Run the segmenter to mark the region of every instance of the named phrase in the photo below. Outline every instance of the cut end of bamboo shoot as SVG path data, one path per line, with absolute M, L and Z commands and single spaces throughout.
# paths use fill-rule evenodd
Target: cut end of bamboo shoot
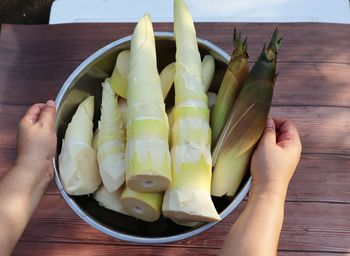
M 154 175 L 139 175 L 129 178 L 127 182 L 127 186 L 133 190 L 140 192 L 157 192 L 164 191 L 170 184 L 170 179 L 161 175 L 156 175 L 152 174 Z
M 94 194 L 94 199 L 98 202 L 100 206 L 104 207 L 107 209 L 120 213 L 127 215 L 129 215 L 127 211 L 124 209 L 122 204 L 120 200 L 120 198 L 124 188 L 122 187 L 116 191 L 112 193 L 109 193 L 106 188 L 102 185 Z
M 158 192 L 148 193 L 144 193 L 136 192 L 127 187 L 126 187 L 123 192 L 121 196 L 121 201 L 125 210 L 132 216 L 138 219 L 149 222 L 153 222 L 159 219 L 160 215 L 163 195 L 163 193 Z
M 218 221 L 221 219 L 216 210 L 214 206 L 210 196 L 207 191 L 203 191 L 187 189 L 173 189 L 165 194 L 163 204 L 162 211 L 163 209 L 163 215 L 171 219 L 175 219 L 180 221 L 193 222 L 209 222 Z

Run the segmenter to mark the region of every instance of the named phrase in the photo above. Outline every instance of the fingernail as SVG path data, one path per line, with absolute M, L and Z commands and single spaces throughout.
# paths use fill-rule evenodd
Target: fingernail
M 275 125 L 273 119 L 269 118 L 267 120 L 266 128 L 275 128 Z
M 52 100 L 48 100 L 46 103 L 47 106 L 51 107 L 55 107 L 55 102 Z

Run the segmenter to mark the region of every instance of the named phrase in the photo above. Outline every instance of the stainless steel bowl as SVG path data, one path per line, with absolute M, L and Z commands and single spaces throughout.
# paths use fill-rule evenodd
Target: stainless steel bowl
M 61 182 L 59 173 L 58 156 L 61 149 L 61 143 L 65 133 L 66 128 L 72 117 L 79 103 L 89 95 L 95 95 L 95 117 L 100 116 L 101 91 L 101 82 L 112 73 L 117 55 L 120 51 L 130 48 L 131 35 L 110 43 L 93 54 L 78 66 L 65 82 L 56 98 L 57 112 L 55 123 L 58 139 L 58 144 L 56 157 L 54 161 L 55 181 L 58 188 L 63 197 L 70 207 L 87 223 L 104 233 L 116 238 L 132 242 L 145 243 L 162 243 L 171 242 L 191 237 L 204 231 L 214 226 L 217 222 L 209 223 L 205 223 L 195 227 L 188 227 L 180 226 L 165 218 L 162 218 L 155 222 L 149 223 L 102 208 L 91 196 L 71 196 L 66 193 Z M 208 41 L 202 39 L 198 39 L 199 49 L 202 57 L 206 54 L 210 54 L 215 58 L 216 64 L 216 72 L 210 91 L 216 92 L 221 81 L 230 57 L 226 52 Z M 168 64 L 175 60 L 175 43 L 173 33 L 165 32 L 155 32 L 158 63 L 158 69 L 160 70 Z M 248 173 L 242 183 L 234 199 L 222 198 L 213 197 L 214 203 L 222 219 L 231 213 L 243 199 L 247 193 L 249 189 L 251 181 L 251 177 Z M 168 100 L 166 104 L 168 108 L 174 104 L 173 100 Z M 173 99 L 174 90 L 168 96 L 169 99 Z M 96 128 L 97 120 L 94 121 Z

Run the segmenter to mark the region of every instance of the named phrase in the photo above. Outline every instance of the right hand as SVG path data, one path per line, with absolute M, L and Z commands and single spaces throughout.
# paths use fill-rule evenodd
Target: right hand
M 295 170 L 300 158 L 302 147 L 296 126 L 288 119 L 269 118 L 267 121 L 266 127 L 263 134 L 253 155 L 251 165 L 251 169 L 253 180 L 253 189 L 257 187 L 263 189 L 281 189 L 286 190 L 290 180 L 295 171 Z
M 51 100 L 46 103 L 39 103 L 31 106 L 21 120 L 19 125 L 18 134 L 18 152 L 16 161 L 16 165 L 20 165 L 24 167 L 34 175 L 38 177 L 47 177 L 47 183 L 53 178 L 52 162 L 56 149 L 56 133 L 54 125 L 54 120 L 56 111 L 54 102 Z

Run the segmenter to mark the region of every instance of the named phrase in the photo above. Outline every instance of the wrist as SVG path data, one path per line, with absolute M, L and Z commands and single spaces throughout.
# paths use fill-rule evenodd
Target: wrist
M 42 160 L 36 159 L 36 158 L 29 155 L 19 155 L 16 160 L 15 165 L 16 169 L 20 170 L 21 174 L 27 177 L 35 183 L 35 186 L 41 187 L 45 189 L 52 179 L 52 170 L 51 166 L 52 162 L 48 160 Z
M 285 201 L 286 196 L 287 192 L 288 186 L 289 185 L 284 182 L 278 181 L 271 181 L 260 183 L 254 182 L 254 180 L 251 188 L 249 197 L 260 197 L 272 199 Z
M 32 172 L 36 174 L 40 174 L 41 173 L 47 169 L 51 162 L 47 160 L 39 159 L 30 155 L 18 155 L 15 162 L 15 166 L 23 167 L 23 168 L 32 170 Z

